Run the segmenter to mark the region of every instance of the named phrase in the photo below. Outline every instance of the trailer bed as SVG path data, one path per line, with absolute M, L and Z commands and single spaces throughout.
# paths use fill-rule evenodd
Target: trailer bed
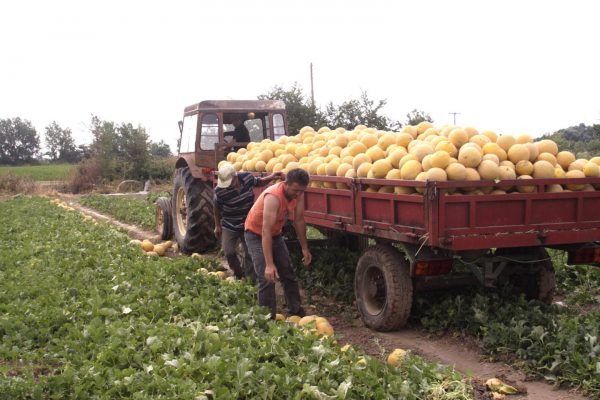
M 484 181 L 470 182 L 426 182 L 374 179 L 357 179 L 317 176 L 311 176 L 312 180 L 346 183 L 351 189 L 330 189 L 310 187 L 305 194 L 305 218 L 307 223 L 320 227 L 351 233 L 457 251 L 533 246 L 553 246 L 600 241 L 600 191 L 580 191 L 552 193 L 543 191 L 546 185 L 573 183 L 573 179 L 520 180 L 502 181 L 502 185 L 511 186 L 519 185 L 536 186 L 538 192 L 479 195 L 466 195 L 456 196 L 447 194 L 454 188 L 469 186 L 474 187 L 498 186 L 497 182 Z M 425 191 L 424 195 L 418 194 L 375 193 L 364 190 L 367 185 L 412 186 Z M 578 181 L 600 186 L 600 178 L 585 178 Z

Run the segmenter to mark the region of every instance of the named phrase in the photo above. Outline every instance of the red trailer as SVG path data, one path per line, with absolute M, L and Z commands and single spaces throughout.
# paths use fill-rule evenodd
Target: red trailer
M 529 298 L 551 303 L 555 286 L 554 268 L 545 248 L 555 248 L 569 251 L 569 264 L 600 264 L 600 191 L 568 191 L 555 193 L 545 192 L 548 185 L 573 183 L 573 179 L 520 180 L 502 181 L 501 187 L 530 186 L 535 192 L 481 195 L 450 195 L 457 188 L 482 188 L 500 185 L 496 182 L 487 181 L 467 182 L 432 182 L 311 176 L 311 180 L 342 183 L 350 189 L 330 189 L 311 187 L 305 192 L 305 216 L 307 223 L 324 230 L 328 235 L 362 251 L 355 273 L 355 292 L 359 311 L 366 325 L 378 330 L 394 330 L 403 326 L 409 317 L 414 291 L 458 285 L 479 284 L 490 287 L 509 282 Z M 420 194 L 375 193 L 364 190 L 369 186 L 413 187 L 424 193 Z M 450 274 L 457 261 L 468 265 L 473 272 L 466 274 Z M 600 188 L 600 178 L 585 178 L 577 180 Z
M 554 270 L 546 248 L 556 248 L 568 251 L 570 264 L 600 264 L 600 191 L 546 192 L 547 185 L 574 183 L 573 179 L 455 182 L 432 182 L 311 176 L 312 181 L 334 182 L 345 188 L 329 189 L 310 187 L 305 194 L 305 213 L 307 222 L 323 231 L 331 239 L 362 252 L 355 272 L 355 290 L 358 308 L 366 325 L 378 330 L 393 330 L 402 327 L 409 317 L 414 292 L 427 289 L 474 284 L 490 287 L 509 282 L 528 297 L 551 303 L 555 285 Z M 288 133 L 285 105 L 282 101 L 246 101 L 222 100 L 201 102 L 186 108 L 180 125 L 179 156 L 177 161 L 172 199 L 163 199 L 157 202 L 157 227 L 163 239 L 173 236 L 185 253 L 201 252 L 214 245 L 213 198 L 214 171 L 229 152 L 247 144 L 230 141 L 236 119 L 244 122 L 252 142 L 275 140 Z M 450 195 L 457 187 L 487 187 L 534 186 L 531 193 L 488 195 Z M 412 186 L 423 194 L 371 193 L 367 186 L 383 186 L 398 188 Z M 472 273 L 458 274 L 452 272 L 459 263 L 469 266 Z M 600 177 L 576 180 L 600 188 Z

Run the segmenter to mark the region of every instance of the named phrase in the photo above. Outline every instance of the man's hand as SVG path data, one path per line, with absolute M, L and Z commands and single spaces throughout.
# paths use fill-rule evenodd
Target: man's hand
M 220 240 L 222 233 L 222 228 L 220 224 L 219 224 L 215 226 L 214 233 L 218 240 L 219 238 Z
M 308 248 L 304 248 L 306 249 L 302 249 L 303 259 L 302 258 L 303 263 L 305 266 L 309 266 L 312 260 L 312 256 Z
M 267 264 L 265 268 L 265 278 L 268 282 L 275 283 L 279 278 L 276 268 L 274 264 Z
M 274 180 L 275 179 L 279 179 L 283 180 L 285 176 L 285 174 L 284 173 L 280 171 L 281 172 L 277 172 L 273 173 Z

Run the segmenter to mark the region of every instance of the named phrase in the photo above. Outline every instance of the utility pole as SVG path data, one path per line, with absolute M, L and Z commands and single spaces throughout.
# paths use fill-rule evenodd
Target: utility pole
M 313 72 L 313 65 L 311 61 L 310 66 L 310 71 L 311 89 L 311 100 L 313 111 L 315 108 L 314 89 Z
M 448 114 L 453 115 L 453 125 L 456 125 L 456 115 L 458 115 L 461 113 L 457 112 L 451 112 Z

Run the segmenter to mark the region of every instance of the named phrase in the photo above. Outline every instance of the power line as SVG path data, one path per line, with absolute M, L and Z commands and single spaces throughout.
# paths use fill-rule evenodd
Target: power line
M 451 112 L 448 114 L 453 115 L 453 124 L 456 125 L 456 115 L 462 114 L 459 112 Z

